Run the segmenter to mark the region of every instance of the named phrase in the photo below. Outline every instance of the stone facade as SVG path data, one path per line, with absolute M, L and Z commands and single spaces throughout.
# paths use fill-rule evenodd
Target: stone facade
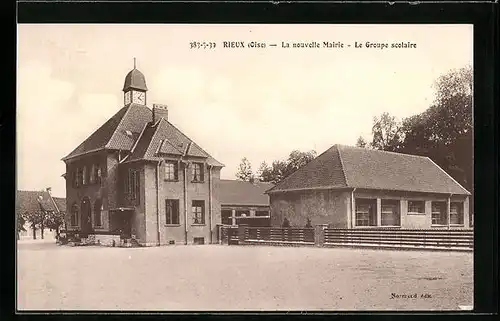
M 470 228 L 469 219 L 469 197 L 465 195 L 450 195 L 426 193 L 394 192 L 370 190 L 353 190 L 349 191 L 341 190 L 310 190 L 270 194 L 271 224 L 276 227 L 281 226 L 285 217 L 289 220 L 291 226 L 304 226 L 309 217 L 313 226 L 324 224 L 334 228 L 385 227 L 381 220 L 382 206 L 386 201 L 392 201 L 397 204 L 399 215 L 399 223 L 392 227 L 407 229 L 426 229 L 443 228 L 466 229 Z M 433 224 L 432 217 L 432 205 L 434 201 L 443 204 L 456 204 L 463 217 L 461 224 L 449 224 L 449 209 L 444 209 L 445 221 L 441 224 Z M 373 203 L 375 216 L 373 225 L 367 226 L 357 226 L 356 219 L 356 204 L 363 201 Z M 408 203 L 412 201 L 422 202 L 423 209 L 422 213 L 408 213 Z

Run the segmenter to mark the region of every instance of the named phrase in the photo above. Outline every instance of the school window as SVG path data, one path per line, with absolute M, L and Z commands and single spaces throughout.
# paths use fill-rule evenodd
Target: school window
M 432 202 L 431 206 L 432 212 L 432 225 L 445 225 L 447 224 L 447 220 L 446 207 L 447 206 L 446 202 Z
M 171 199 L 166 199 L 165 203 L 166 205 L 166 224 L 179 224 L 179 200 Z
M 78 169 L 71 171 L 72 181 L 72 186 L 76 188 L 76 187 L 80 186 L 78 184 Z
M 381 200 L 381 225 L 384 226 L 400 226 L 400 212 L 399 207 L 400 209 L 399 201 L 395 200 L 383 200 L 385 199 Z
M 90 184 L 94 184 L 96 182 L 96 178 L 95 175 L 96 177 L 95 171 L 96 173 L 96 169 L 95 165 L 92 165 L 91 168 L 89 178 L 89 182 Z
M 238 217 L 248 217 L 250 214 L 251 213 L 247 210 L 237 210 L 235 214 L 237 218 Z
M 364 199 L 356 199 L 356 209 L 355 226 L 377 226 L 376 217 L 376 200 Z
M 84 166 L 82 172 L 82 179 L 83 185 L 86 185 L 87 183 L 87 168 L 88 167 Z
M 193 182 L 203 182 L 204 177 L 203 168 L 203 164 L 201 163 L 193 163 L 192 168 Z
M 463 204 L 464 203 L 458 202 L 452 202 L 450 205 L 450 224 L 456 225 L 460 225 L 464 224 Z
M 169 162 L 165 162 L 165 180 L 172 181 L 177 181 L 178 179 L 178 169 L 177 162 L 173 162 L 167 161 Z
M 205 208 L 205 201 L 195 200 L 193 201 L 192 202 L 193 224 L 205 224 L 205 216 L 204 212 Z
M 128 190 L 129 196 L 130 194 L 130 199 L 134 200 L 138 200 L 139 198 L 139 172 L 136 170 L 131 170 L 133 169 L 129 170 Z
M 73 204 L 71 208 L 71 226 L 78 226 L 79 214 L 78 208 L 77 204 Z
M 97 164 L 96 167 L 96 182 L 97 184 L 101 184 L 102 174 L 102 170 L 99 164 Z
M 255 216 L 261 216 L 259 217 L 265 216 L 269 216 L 269 211 L 256 211 L 255 214 Z
M 425 214 L 425 201 L 408 201 L 408 214 Z

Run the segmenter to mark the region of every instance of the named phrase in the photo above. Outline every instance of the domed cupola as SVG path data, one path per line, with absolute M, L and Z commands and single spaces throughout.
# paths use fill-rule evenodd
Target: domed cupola
M 134 57 L 134 68 L 126 75 L 123 88 L 124 94 L 124 101 L 125 105 L 132 103 L 146 105 L 146 91 L 148 90 L 146 84 L 145 77 L 136 67 L 136 62 Z

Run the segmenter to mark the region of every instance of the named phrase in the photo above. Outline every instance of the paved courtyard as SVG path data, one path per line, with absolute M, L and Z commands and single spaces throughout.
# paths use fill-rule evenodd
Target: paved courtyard
M 458 310 L 460 306 L 473 306 L 473 253 L 429 252 L 317 248 L 263 247 L 215 245 L 157 247 L 153 248 L 119 248 L 58 246 L 52 242 L 41 241 L 35 242 L 19 241 L 17 257 L 18 310 L 153 310 L 157 311 L 202 310 L 383 310 Z

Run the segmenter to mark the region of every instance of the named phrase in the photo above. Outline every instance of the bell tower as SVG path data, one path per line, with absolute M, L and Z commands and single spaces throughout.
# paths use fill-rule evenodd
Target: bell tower
M 134 68 L 126 75 L 123 89 L 124 95 L 124 104 L 127 105 L 133 103 L 142 105 L 146 105 L 147 101 L 147 88 L 145 78 L 143 74 L 136 68 L 136 58 L 134 58 Z

